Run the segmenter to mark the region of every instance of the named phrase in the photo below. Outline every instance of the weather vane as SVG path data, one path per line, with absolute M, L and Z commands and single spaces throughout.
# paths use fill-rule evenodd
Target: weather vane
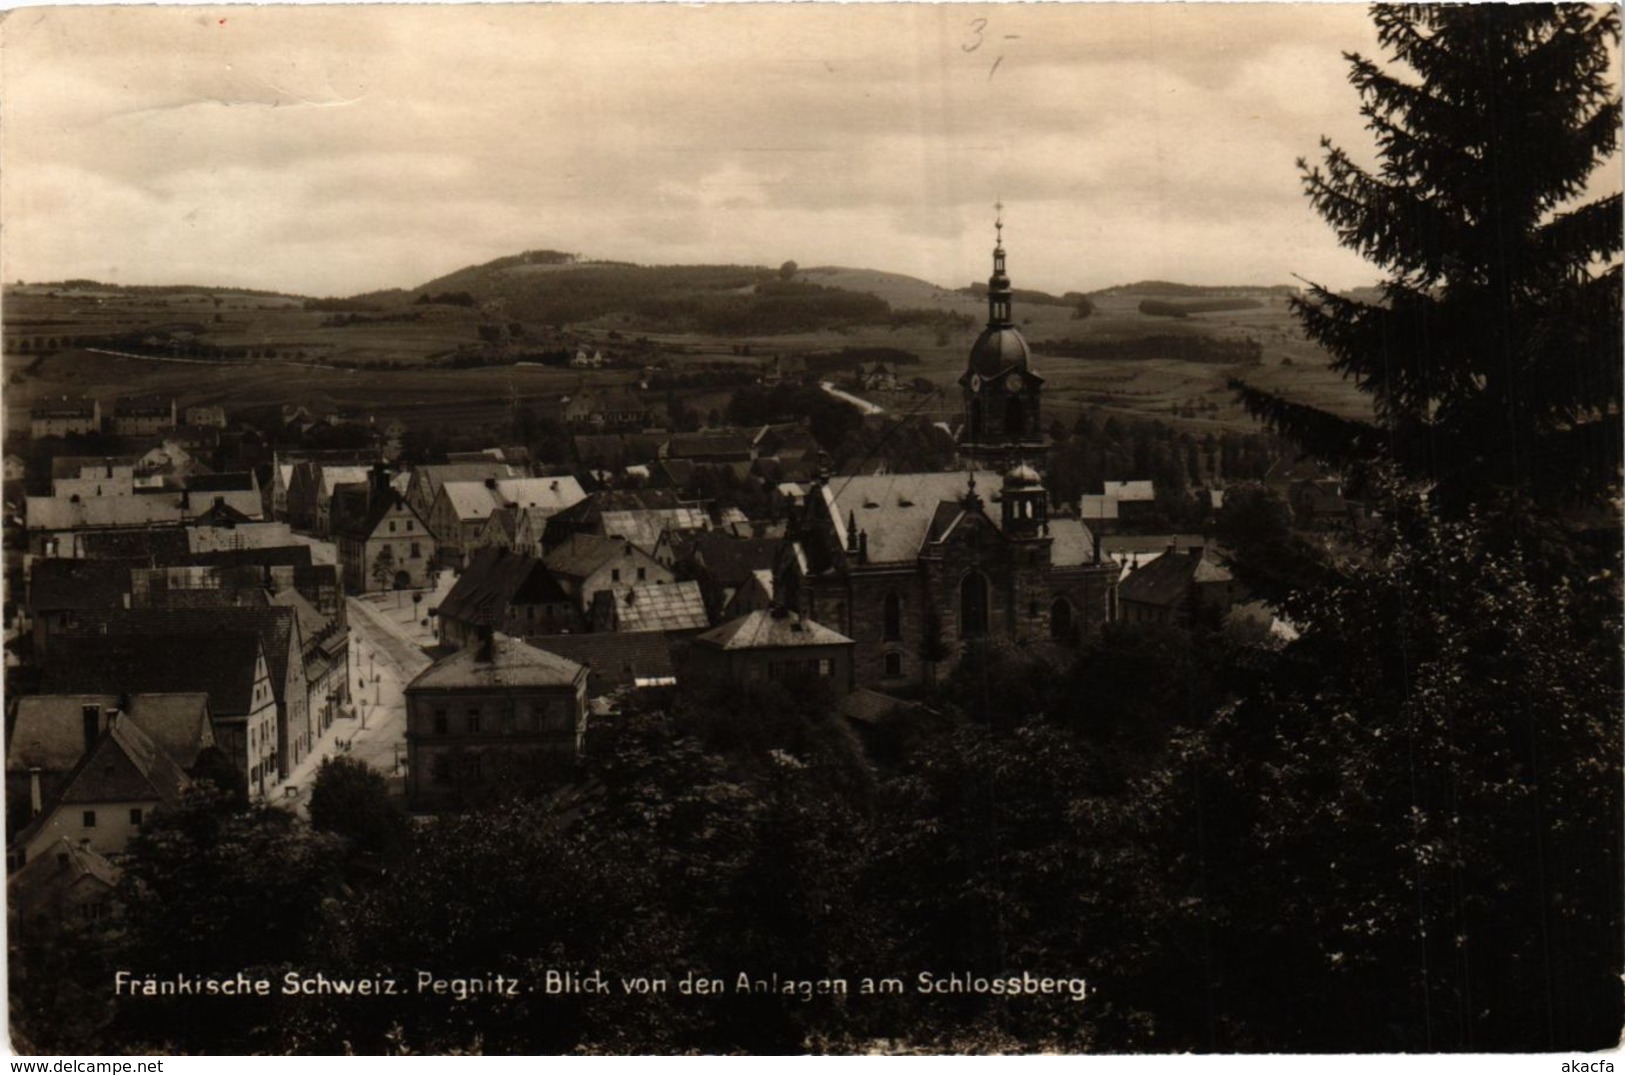
M 1003 205 L 1001 200 L 995 202 L 996 216 L 996 230 L 998 238 L 998 243 L 1002 246 L 1002 215 Z

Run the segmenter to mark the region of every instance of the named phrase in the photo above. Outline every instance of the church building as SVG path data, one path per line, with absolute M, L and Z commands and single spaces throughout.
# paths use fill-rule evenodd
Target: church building
M 960 378 L 965 413 L 958 448 L 964 470 L 950 472 L 817 477 L 792 525 L 775 571 L 775 593 L 782 603 L 854 640 L 855 682 L 884 690 L 918 686 L 947 673 L 965 645 L 978 639 L 1068 645 L 1108 620 L 1119 567 L 1100 555 L 1094 536 L 1077 517 L 1052 517 L 1041 471 L 1048 448 L 1041 420 L 1042 378 L 1034 371 L 1029 347 L 1011 318 L 1011 282 L 1006 274 L 1001 224 L 988 291 L 989 317 Z

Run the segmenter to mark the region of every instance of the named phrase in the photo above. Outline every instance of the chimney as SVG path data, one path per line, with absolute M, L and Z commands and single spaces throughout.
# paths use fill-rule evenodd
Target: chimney
M 487 489 L 494 490 L 497 488 L 497 480 L 493 477 L 489 477 L 484 480 L 484 484 Z
M 99 705 L 90 704 L 82 706 L 82 722 L 84 750 L 87 754 L 94 745 L 101 731 L 101 714 Z
M 868 563 L 867 536 L 867 531 L 859 531 L 858 540 L 858 558 L 860 563 Z
M 488 664 L 494 662 L 494 635 L 493 628 L 489 625 L 483 625 L 478 628 L 478 644 L 474 657 L 475 662 Z
M 857 531 L 855 519 L 855 510 L 849 509 L 849 516 L 847 526 L 847 552 L 855 554 L 858 550 L 858 544 Z
M 390 490 L 390 475 L 386 465 L 381 461 L 373 466 L 369 472 L 368 491 L 368 509 L 371 510 L 372 505 L 383 501 L 387 496 Z
M 39 767 L 30 767 L 29 772 L 29 819 L 39 816 L 43 811 L 43 800 L 41 780 L 41 771 Z

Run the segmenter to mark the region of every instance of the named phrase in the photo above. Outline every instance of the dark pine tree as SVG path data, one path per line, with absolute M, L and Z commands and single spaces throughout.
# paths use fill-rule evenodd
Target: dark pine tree
M 1323 166 L 1299 165 L 1310 202 L 1346 245 L 1385 270 L 1381 301 L 1368 304 L 1315 285 L 1293 305 L 1308 334 L 1330 352 L 1335 367 L 1372 398 L 1375 423 L 1350 420 L 1260 389 L 1236 383 L 1247 409 L 1312 453 L 1339 464 L 1386 456 L 1409 475 L 1433 482 L 1445 503 L 1461 504 L 1508 491 L 1549 503 L 1593 497 L 1617 482 L 1620 464 L 1621 339 L 1620 196 L 1585 200 L 1588 178 L 1617 149 L 1621 104 L 1609 79 L 1620 28 L 1618 9 L 1577 5 L 1475 4 L 1454 6 L 1373 5 L 1380 42 L 1395 62 L 1388 70 L 1358 55 L 1347 55 L 1380 163 L 1370 171 L 1325 139 Z

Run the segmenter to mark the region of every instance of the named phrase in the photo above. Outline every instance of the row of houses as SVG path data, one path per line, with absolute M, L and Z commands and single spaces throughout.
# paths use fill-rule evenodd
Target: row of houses
M 19 617 L 26 663 L 7 668 L 12 704 L 7 715 L 8 862 L 23 890 L 49 892 L 95 883 L 103 856 L 117 857 L 146 817 L 177 802 L 196 779 L 238 789 L 251 800 L 268 800 L 299 766 L 325 748 L 350 700 L 349 632 L 341 577 L 335 565 L 313 563 L 310 545 L 291 541 L 286 524 L 275 524 L 282 541 L 243 542 L 231 536 L 265 523 L 94 530 L 79 534 L 69 555 L 30 557 Z
M 106 432 L 116 435 L 144 436 L 172 431 L 181 426 L 223 429 L 227 423 L 223 408 L 217 405 L 198 404 L 179 409 L 175 399 L 153 395 L 116 397 L 110 411 L 104 415 L 100 401 L 93 397 L 64 395 L 39 401 L 30 407 L 30 435 L 36 439 L 53 436 L 86 435 Z

